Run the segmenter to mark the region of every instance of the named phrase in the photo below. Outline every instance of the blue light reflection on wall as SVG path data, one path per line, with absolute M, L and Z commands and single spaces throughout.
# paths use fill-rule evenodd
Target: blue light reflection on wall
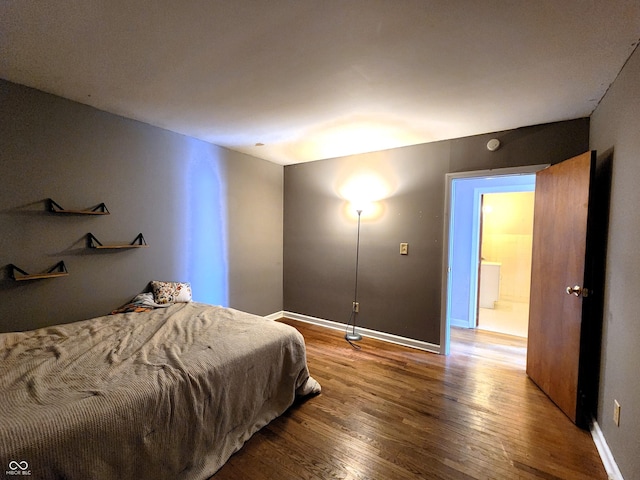
M 194 301 L 217 305 L 228 306 L 228 273 L 226 203 L 226 189 L 217 148 L 207 143 L 191 139 L 191 152 L 187 167 L 185 193 L 187 197 L 187 214 L 186 223 L 187 231 L 185 248 L 187 275 L 192 286 Z

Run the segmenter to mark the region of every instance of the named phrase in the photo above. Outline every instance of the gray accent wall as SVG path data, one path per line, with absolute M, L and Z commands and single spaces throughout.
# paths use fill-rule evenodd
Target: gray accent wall
M 359 304 L 358 326 L 439 345 L 440 341 L 441 293 L 443 250 L 445 173 L 542 164 L 559 162 L 588 150 L 589 119 L 578 119 L 501 132 L 288 166 L 284 167 L 284 310 L 344 324 L 349 320 L 354 291 L 357 222 L 344 197 L 343 186 L 361 174 L 379 176 L 389 189 L 386 197 L 377 203 L 378 212 L 375 217 L 362 219 L 358 292 Z M 497 137 L 503 144 L 496 152 L 487 151 L 486 142 Z M 409 242 L 409 255 L 399 255 L 400 242 Z
M 262 315 L 282 311 L 283 167 L 256 158 L 5 81 L 0 81 L 0 300 L 0 331 L 24 330 L 106 314 L 145 289 L 151 280 L 191 281 L 195 300 L 220 304 Z M 8 264 L 14 264 L 30 273 L 40 273 L 62 260 L 67 266 L 70 276 L 54 279 L 16 282 L 10 279 Z M 129 243 L 141 232 L 149 244 L 149 248 L 103 252 L 87 249 L 86 234 L 91 232 L 104 244 Z M 47 213 L 45 199 L 52 198 L 66 209 L 83 209 L 105 202 L 111 214 L 107 216 L 64 216 Z
M 612 157 L 611 199 L 606 262 L 606 282 L 604 296 L 604 312 L 599 400 L 597 419 L 624 479 L 640 478 L 640 383 L 638 372 L 640 360 L 640 249 L 637 244 L 640 233 L 640 189 L 638 183 L 640 179 L 640 50 L 637 48 L 591 117 L 590 141 L 592 149 L 598 149 L 600 160 Z M 619 427 L 613 423 L 614 399 L 621 404 L 621 418 Z

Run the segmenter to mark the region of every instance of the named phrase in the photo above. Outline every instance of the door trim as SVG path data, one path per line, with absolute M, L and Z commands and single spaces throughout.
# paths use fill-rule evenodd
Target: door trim
M 549 166 L 549 164 L 536 165 L 504 168 L 484 170 L 461 172 L 445 174 L 445 195 L 444 210 L 443 253 L 442 272 L 440 338 L 440 354 L 449 355 L 450 343 L 449 306 L 450 277 L 449 275 L 451 267 L 450 262 L 450 244 L 451 240 L 450 236 L 452 215 L 451 214 L 452 201 L 451 198 L 453 181 L 457 179 L 480 177 L 512 176 L 533 174 Z

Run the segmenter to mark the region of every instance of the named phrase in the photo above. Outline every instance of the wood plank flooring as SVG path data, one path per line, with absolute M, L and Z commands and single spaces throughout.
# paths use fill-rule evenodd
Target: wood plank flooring
M 344 341 L 343 332 L 285 319 L 305 336 L 310 373 L 322 386 L 322 394 L 295 404 L 284 414 L 255 434 L 211 479 L 216 480 L 417 479 L 607 479 L 606 474 L 589 433 L 579 429 L 527 378 L 524 367 L 526 340 L 488 332 L 452 330 L 452 354 L 446 357 L 366 338 L 359 342 L 362 350 L 355 350 Z

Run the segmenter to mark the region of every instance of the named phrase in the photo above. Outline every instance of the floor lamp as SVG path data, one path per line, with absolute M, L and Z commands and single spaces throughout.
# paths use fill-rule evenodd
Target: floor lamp
M 352 309 L 345 335 L 345 339 L 355 348 L 361 348 L 351 342 L 360 341 L 363 337 L 355 331 L 357 315 L 359 312 L 359 304 L 357 299 L 358 289 L 358 278 L 359 256 L 360 230 L 362 208 L 356 210 L 358 216 L 357 229 L 356 263 L 355 274 L 355 279 L 354 300 L 352 305 Z M 349 333 L 349 326 L 352 325 L 352 329 Z

